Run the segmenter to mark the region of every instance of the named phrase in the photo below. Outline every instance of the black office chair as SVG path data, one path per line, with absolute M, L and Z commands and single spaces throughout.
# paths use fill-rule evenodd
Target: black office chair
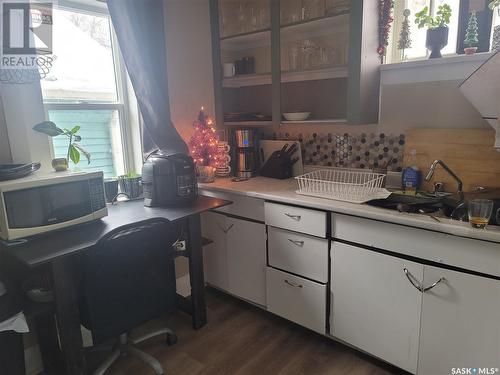
M 129 339 L 128 334 L 132 329 L 173 309 L 175 305 L 176 285 L 172 245 L 176 238 L 174 227 L 170 222 L 156 221 L 136 224 L 118 229 L 106 235 L 82 258 L 81 310 L 82 324 L 92 332 L 94 347 L 112 338 L 118 338 L 112 353 L 95 371 L 93 375 L 102 375 L 120 356 L 129 354 L 140 359 L 152 367 L 157 375 L 163 375 L 162 365 L 154 357 L 137 349 L 134 345 L 158 335 L 166 334 L 168 344 L 174 344 L 177 338 L 170 329 L 165 328 L 136 339 Z

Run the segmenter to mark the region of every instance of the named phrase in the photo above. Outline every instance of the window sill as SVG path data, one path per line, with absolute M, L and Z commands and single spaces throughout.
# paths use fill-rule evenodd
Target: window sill
M 429 59 L 382 65 L 380 68 L 381 74 L 381 85 L 405 84 L 410 83 L 445 81 L 457 81 L 464 80 L 477 69 L 489 58 L 494 54 L 493 53 L 478 53 L 470 56 L 462 55 L 439 58 L 440 59 Z

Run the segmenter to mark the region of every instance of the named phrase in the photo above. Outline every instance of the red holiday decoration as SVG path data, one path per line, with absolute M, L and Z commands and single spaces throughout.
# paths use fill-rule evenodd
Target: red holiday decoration
M 216 131 L 213 120 L 206 116 L 202 107 L 198 115 L 198 119 L 193 124 L 195 131 L 189 142 L 189 147 L 191 155 L 197 165 L 202 166 L 209 166 L 216 167 L 218 163 L 222 160 L 223 152 L 218 146 L 218 140 L 215 133 Z
M 382 63 L 384 62 L 384 58 L 386 54 L 391 26 L 391 24 L 393 21 L 392 12 L 394 5 L 394 0 L 379 0 L 379 45 L 377 49 L 377 53 L 379 54 L 381 62 Z

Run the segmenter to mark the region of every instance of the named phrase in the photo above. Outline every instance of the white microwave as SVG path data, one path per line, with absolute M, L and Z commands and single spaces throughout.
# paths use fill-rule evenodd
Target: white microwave
M 36 174 L 16 180 L 0 181 L 0 238 L 7 240 L 13 240 L 64 228 L 70 226 L 84 223 L 107 216 L 107 210 L 104 189 L 103 172 L 80 173 L 62 172 L 54 172 L 49 174 Z

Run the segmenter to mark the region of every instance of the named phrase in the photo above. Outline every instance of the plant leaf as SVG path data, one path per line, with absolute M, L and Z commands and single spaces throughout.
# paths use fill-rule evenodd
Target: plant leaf
M 73 145 L 75 144 L 71 144 L 69 147 L 69 155 L 74 164 L 78 164 L 80 160 L 80 153 L 78 149 Z
M 50 121 L 45 121 L 38 124 L 33 127 L 33 130 L 47 135 L 53 137 L 60 135 L 64 133 L 64 131 L 56 126 L 56 124 Z
M 79 130 L 81 128 L 78 124 L 77 126 L 74 126 L 71 130 L 70 132 L 73 134 L 76 134 Z
M 81 146 L 75 143 L 73 145 L 80 153 L 84 155 L 88 162 L 88 164 L 90 164 L 91 158 L 91 154 L 87 151 L 81 147 Z

